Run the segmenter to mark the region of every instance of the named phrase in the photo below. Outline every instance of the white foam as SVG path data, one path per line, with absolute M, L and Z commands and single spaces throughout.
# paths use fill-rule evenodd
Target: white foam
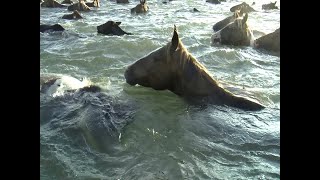
M 85 78 L 81 81 L 73 77 L 69 76 L 62 76 L 62 77 L 57 79 L 54 84 L 51 85 L 48 89 L 46 93 L 54 97 L 64 95 L 65 91 L 71 90 L 75 90 L 91 85 L 91 82 L 86 78 Z

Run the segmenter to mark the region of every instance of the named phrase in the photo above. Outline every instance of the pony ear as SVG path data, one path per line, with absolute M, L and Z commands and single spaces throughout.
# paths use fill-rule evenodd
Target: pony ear
M 174 31 L 171 43 L 171 45 L 170 50 L 172 54 L 174 51 L 176 51 L 177 47 L 178 47 L 179 39 L 178 35 L 175 24 L 174 27 Z
M 120 25 L 122 23 L 120 22 L 116 22 L 117 25 Z
M 242 24 L 245 24 L 248 18 L 248 13 L 246 13 L 242 21 Z

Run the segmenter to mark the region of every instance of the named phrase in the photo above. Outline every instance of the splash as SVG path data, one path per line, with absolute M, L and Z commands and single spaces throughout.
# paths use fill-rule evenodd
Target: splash
M 55 80 L 55 82 L 50 86 L 46 92 L 47 95 L 54 97 L 60 96 L 64 95 L 66 91 L 75 90 L 77 90 L 84 87 L 89 86 L 92 84 L 90 80 L 87 78 L 83 78 L 82 81 L 70 76 L 67 76 L 63 75 Z

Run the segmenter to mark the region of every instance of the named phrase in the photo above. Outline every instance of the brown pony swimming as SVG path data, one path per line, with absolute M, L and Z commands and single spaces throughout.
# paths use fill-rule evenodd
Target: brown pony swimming
M 94 0 L 91 2 L 86 2 L 85 4 L 89 7 L 96 7 L 96 8 L 100 7 L 100 0 Z
M 280 28 L 279 28 L 273 32 L 266 35 L 259 37 L 261 38 L 256 39 L 254 43 L 254 47 L 258 49 L 264 49 L 268 51 L 271 51 L 276 53 L 276 55 L 280 56 Z
M 137 6 L 131 9 L 131 13 L 138 13 L 136 14 L 141 13 L 146 13 L 149 9 L 148 4 L 147 6 L 146 0 L 140 0 L 140 4 L 136 5 Z
M 237 96 L 233 94 L 219 85 L 218 82 L 211 77 L 204 66 L 199 63 L 188 51 L 180 40 L 175 25 L 172 41 L 163 47 L 152 52 L 148 55 L 138 60 L 127 68 L 124 75 L 127 83 L 134 86 L 134 85 L 138 84 L 145 87 L 150 87 L 156 90 L 169 90 L 178 95 L 183 97 L 191 102 L 203 102 L 221 105 L 226 105 L 246 110 L 260 110 L 264 108 L 263 105 L 240 96 Z
M 244 17 L 239 17 L 220 30 L 212 35 L 211 39 L 212 45 L 219 44 L 224 45 L 245 46 L 253 46 L 254 38 L 252 32 L 246 23 L 248 18 L 248 14 L 246 13 Z
M 66 14 L 62 16 L 62 19 L 67 19 L 71 20 L 76 19 L 83 19 L 83 18 L 77 10 L 75 10 L 75 12 L 74 10 L 72 14 Z

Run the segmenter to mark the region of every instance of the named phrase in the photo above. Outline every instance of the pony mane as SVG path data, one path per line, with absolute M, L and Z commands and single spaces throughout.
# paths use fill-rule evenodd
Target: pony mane
M 216 85 L 221 86 L 218 82 L 214 80 L 212 76 L 210 76 L 210 74 L 206 67 L 203 66 L 187 49 L 179 38 L 179 46 L 178 44 L 179 50 L 175 53 L 180 53 L 179 57 L 181 58 L 175 60 L 179 61 L 177 62 L 178 66 L 181 71 L 184 72 L 188 66 L 193 65 L 196 67 L 197 74 L 192 74 L 195 75 L 195 76 L 198 75 L 198 76 L 203 75 L 211 82 Z M 168 47 L 170 47 L 171 43 L 170 44 L 169 42 Z

